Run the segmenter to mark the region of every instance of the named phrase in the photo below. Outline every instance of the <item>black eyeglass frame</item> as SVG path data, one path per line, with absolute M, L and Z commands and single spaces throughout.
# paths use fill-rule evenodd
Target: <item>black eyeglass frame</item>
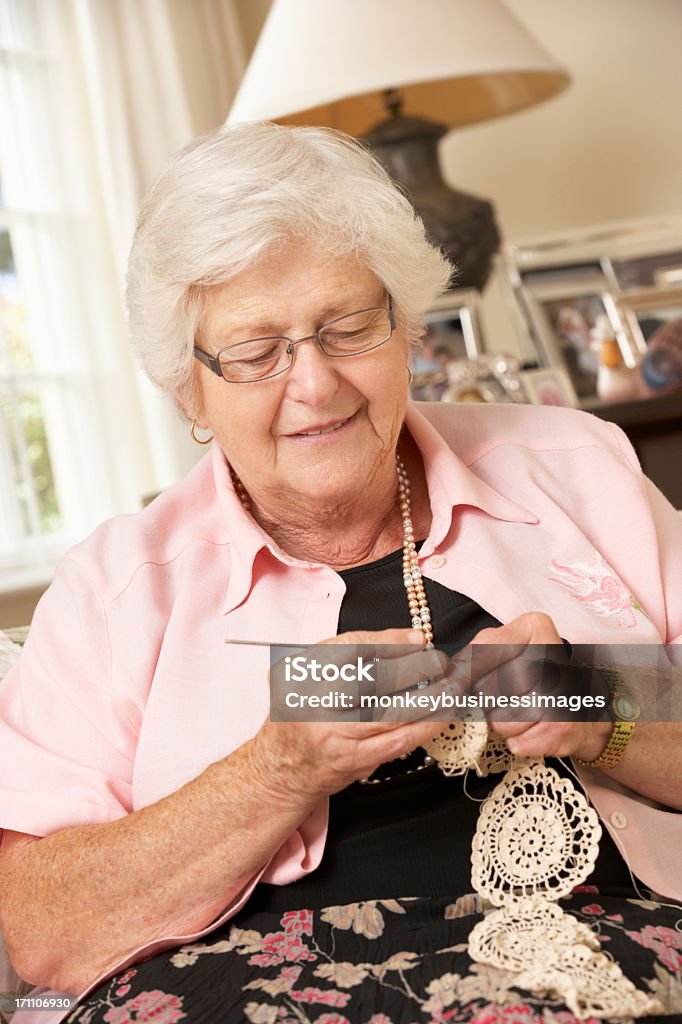
M 286 372 L 293 366 L 295 355 L 295 347 L 303 342 L 315 339 L 323 353 L 329 358 L 349 358 L 375 350 L 388 342 L 392 336 L 396 326 L 393 297 L 388 293 L 388 307 L 371 307 L 342 315 L 324 325 L 317 331 L 312 334 L 299 339 L 291 339 L 281 336 L 266 337 L 249 339 L 223 348 L 214 356 L 194 344 L 194 356 L 211 371 L 228 383 L 238 384 L 257 383 L 265 380 L 269 380 Z M 266 376 L 242 381 L 233 381 L 225 377 L 220 364 L 220 357 L 224 352 L 252 341 L 266 341 L 268 340 L 283 340 L 289 342 L 286 351 L 291 357 L 291 362 L 284 368 Z M 343 354 L 328 353 L 319 334 L 340 321 L 354 315 L 379 310 L 388 311 L 390 331 L 389 335 L 380 342 L 365 349 L 355 352 Z

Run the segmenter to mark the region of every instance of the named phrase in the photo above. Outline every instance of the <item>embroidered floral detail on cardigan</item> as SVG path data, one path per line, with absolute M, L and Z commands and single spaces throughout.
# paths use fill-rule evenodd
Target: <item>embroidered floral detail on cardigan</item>
M 592 563 L 579 562 L 564 564 L 552 559 L 551 565 L 557 582 L 569 590 L 574 598 L 590 607 L 597 615 L 605 617 L 618 616 L 617 623 L 621 628 L 634 628 L 637 623 L 636 611 L 644 613 L 641 606 L 601 556 L 597 554 L 597 560 Z

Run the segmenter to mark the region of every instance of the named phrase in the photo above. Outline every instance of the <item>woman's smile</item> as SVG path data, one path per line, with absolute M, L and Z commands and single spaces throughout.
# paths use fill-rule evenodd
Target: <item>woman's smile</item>
M 331 419 L 296 431 L 286 432 L 280 435 L 280 439 L 301 444 L 326 444 L 343 438 L 347 438 L 352 428 L 357 425 L 358 417 L 357 412 L 346 417 Z

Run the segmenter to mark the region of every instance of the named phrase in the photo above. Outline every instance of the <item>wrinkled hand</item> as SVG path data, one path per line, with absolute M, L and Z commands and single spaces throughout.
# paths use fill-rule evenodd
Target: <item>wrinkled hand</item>
M 428 711 L 417 721 L 407 722 L 357 721 L 357 712 L 326 709 L 309 715 L 319 720 L 286 722 L 267 720 L 252 742 L 255 762 L 262 779 L 285 800 L 313 801 L 338 791 L 353 782 L 371 775 L 379 765 L 413 749 L 438 734 L 442 725 L 428 720 Z M 377 693 L 388 693 L 415 686 L 421 680 L 441 675 L 448 659 L 441 652 L 424 650 L 421 635 L 407 629 L 344 633 L 305 650 L 306 658 L 319 657 L 327 663 L 336 661 L 330 646 L 344 645 L 337 657 L 339 665 L 361 655 L 367 661 L 372 660 L 376 645 L 380 645 L 381 669 L 377 676 Z
M 486 651 L 476 650 L 472 663 L 478 671 L 477 680 L 472 680 L 472 688 L 489 673 L 497 673 L 506 693 L 523 693 L 532 690 L 532 682 L 528 682 L 528 665 L 523 663 L 520 654 L 527 645 L 555 645 L 560 663 L 562 640 L 551 618 L 546 613 L 525 613 L 503 626 L 481 630 L 471 643 L 475 647 L 486 645 Z M 612 721 L 587 722 L 575 720 L 563 721 L 550 721 L 551 715 L 542 709 L 534 709 L 532 721 L 512 721 L 496 712 L 491 721 L 491 728 L 506 740 L 510 751 L 518 756 L 573 756 L 586 761 L 596 759 L 606 746 L 612 730 Z M 524 708 L 524 717 L 530 717 L 530 711 Z M 510 708 L 509 719 L 514 714 Z

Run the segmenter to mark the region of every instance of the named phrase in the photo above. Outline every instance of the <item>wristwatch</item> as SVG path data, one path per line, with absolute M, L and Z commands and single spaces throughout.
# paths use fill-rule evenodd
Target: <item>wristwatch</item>
M 632 736 L 641 708 L 628 689 L 619 673 L 612 666 L 596 665 L 594 667 L 606 681 L 611 690 L 610 710 L 614 720 L 612 731 L 605 748 L 597 758 L 591 761 L 575 758 L 581 766 L 593 768 L 613 768 L 620 762 Z

